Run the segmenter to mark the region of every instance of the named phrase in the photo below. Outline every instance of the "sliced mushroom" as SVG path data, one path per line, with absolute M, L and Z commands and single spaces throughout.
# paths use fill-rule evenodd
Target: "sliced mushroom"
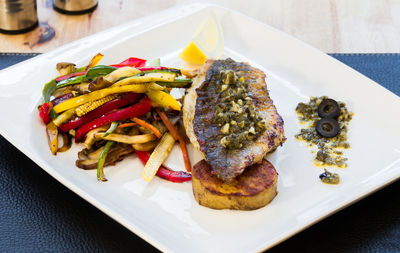
M 56 68 L 60 75 L 66 75 L 74 71 L 76 65 L 72 63 L 64 62 L 59 62 L 61 63 L 57 63 Z
M 105 77 L 101 76 L 99 76 L 89 84 L 88 89 L 91 91 L 93 91 L 101 89 L 106 88 L 112 85 L 113 83 L 105 79 Z
M 103 147 L 96 149 L 84 149 L 77 154 L 79 158 L 76 162 L 76 166 L 82 169 L 88 170 L 97 168 L 98 160 L 103 149 Z M 105 161 L 104 166 L 113 165 L 117 162 L 122 160 L 126 156 L 132 153 L 135 150 L 129 145 L 119 143 L 112 146 L 107 155 Z
M 105 132 L 109 127 L 109 125 L 105 125 L 100 127 L 99 127 L 88 132 L 86 136 L 86 138 L 84 144 L 87 147 L 85 148 L 91 149 L 92 146 L 95 141 L 100 139 L 102 138 L 96 138 L 95 134 L 101 132 L 103 132 L 103 136 Z

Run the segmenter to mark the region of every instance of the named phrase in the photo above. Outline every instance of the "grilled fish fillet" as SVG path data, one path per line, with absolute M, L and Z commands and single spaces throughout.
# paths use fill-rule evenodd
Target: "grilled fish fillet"
M 265 74 L 260 70 L 245 63 L 236 62 L 230 58 L 225 60 L 207 60 L 200 70 L 191 87 L 185 97 L 183 109 L 183 119 L 187 135 L 192 143 L 203 155 L 208 164 L 211 166 L 212 173 L 225 182 L 230 183 L 234 178 L 242 173 L 246 167 L 262 161 L 263 157 L 269 152 L 273 151 L 286 140 L 283 127 L 283 121 L 281 117 L 278 113 L 269 95 L 265 81 Z M 216 105 L 219 104 L 219 93 L 216 89 L 217 84 L 210 79 L 222 70 L 228 70 L 232 70 L 237 74 L 239 78 L 243 76 L 250 87 L 250 94 L 257 112 L 267 122 L 268 128 L 255 140 L 250 142 L 240 149 L 226 149 L 219 143 L 223 136 L 220 131 L 220 127 L 213 121 Z

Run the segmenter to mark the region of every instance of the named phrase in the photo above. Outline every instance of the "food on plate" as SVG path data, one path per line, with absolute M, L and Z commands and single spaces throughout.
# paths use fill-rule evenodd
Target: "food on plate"
M 241 174 L 254 164 L 264 164 L 263 158 L 268 153 L 273 151 L 285 141 L 283 122 L 274 105 L 269 95 L 265 81 L 265 74 L 260 70 L 246 63 L 236 62 L 230 58 L 225 60 L 207 60 L 200 70 L 185 98 L 183 109 L 183 119 L 187 135 L 192 143 L 202 154 L 209 167 L 208 173 L 219 179 L 222 186 L 214 186 L 218 188 L 232 186 Z M 215 201 L 204 201 L 199 203 L 212 208 L 219 208 Z M 242 205 L 231 204 L 231 208 L 247 210 L 247 205 L 244 201 Z M 193 186 L 194 194 L 198 194 L 198 190 L 203 188 Z M 268 201 L 256 201 L 265 205 Z M 205 181 L 198 178 L 201 185 Z M 203 185 L 208 190 L 213 191 L 208 186 Z M 231 197 L 226 199 L 234 201 Z M 218 181 L 212 181 L 213 185 Z
M 210 165 L 213 172 L 221 179 L 228 182 L 243 172 L 246 167 L 261 161 L 265 154 L 274 150 L 285 141 L 282 119 L 278 113 L 269 96 L 265 80 L 265 74 L 260 70 L 252 67 L 248 64 L 236 62 L 231 59 L 224 60 L 208 60 L 202 68 L 185 98 L 183 110 L 183 118 L 187 134 L 194 146 L 199 149 Z
M 207 55 L 205 55 L 199 47 L 192 41 L 187 45 L 181 53 L 180 56 L 181 59 L 187 62 L 194 64 L 203 64 L 207 59 Z
M 319 117 L 324 118 L 337 118 L 340 114 L 340 107 L 338 103 L 334 100 L 329 98 L 324 98 L 319 105 L 317 110 L 318 114 Z
M 335 119 L 329 118 L 323 118 L 319 120 L 316 123 L 315 129 L 317 133 L 323 137 L 330 138 L 332 138 L 336 136 L 340 133 L 340 128 L 339 124 Z
M 338 174 L 330 172 L 326 169 L 325 168 L 323 173 L 319 175 L 320 180 L 324 183 L 329 184 L 339 184 L 340 182 L 340 178 Z
M 339 102 L 325 96 L 320 97 L 311 97 L 308 103 L 301 102 L 297 105 L 296 110 L 300 122 L 303 127 L 295 137 L 298 140 L 305 141 L 315 154 L 314 163 L 317 166 L 333 166 L 343 168 L 347 167 L 347 158 L 345 158 L 343 150 L 350 148 L 350 145 L 347 140 L 347 135 L 349 127 L 349 123 L 353 117 L 353 113 L 348 111 L 345 103 L 338 101 Z
M 56 66 L 61 76 L 55 78 L 46 84 L 43 89 L 44 103 L 39 106 L 39 115 L 46 127 L 46 131 L 50 149 L 53 155 L 68 150 L 71 146 L 71 139 L 84 144 L 85 148 L 78 153 L 77 167 L 87 170 L 97 168 L 97 180 L 106 181 L 103 166 L 113 165 L 127 156 L 136 153 L 145 164 L 143 176 L 149 182 L 155 175 L 173 182 L 182 182 L 191 180 L 191 174 L 183 171 L 174 171 L 162 165 L 169 153 L 176 140 L 180 142 L 187 170 L 191 170 L 184 139 L 177 131 L 175 125 L 180 116 L 181 104 L 169 93 L 172 88 L 183 88 L 191 86 L 192 80 L 185 77 L 179 69 L 163 67 L 159 65 L 159 60 L 153 62 L 158 66 L 146 66 L 146 60 L 132 57 L 118 64 L 110 65 L 97 65 L 104 55 L 98 54 L 85 67 L 76 68 L 75 64 L 63 62 Z M 63 147 L 59 147 L 59 135 L 63 136 Z M 149 155 L 147 151 L 154 151 Z
M 213 13 L 210 13 L 197 29 L 188 45 L 184 48 L 179 57 L 184 61 L 191 64 L 203 64 L 209 58 L 218 59 L 222 56 L 224 49 L 224 37 L 222 27 L 217 16 Z
M 204 160 L 202 160 L 193 167 L 193 174 L 192 182 L 194 195 L 199 204 L 216 209 L 254 210 L 264 206 L 274 199 L 277 193 L 277 177 L 278 175 L 275 169 L 267 160 L 263 160 L 259 163 L 254 164 L 248 167 L 242 174 L 237 177 L 229 184 L 226 183 L 215 175 L 211 173 L 211 166 Z

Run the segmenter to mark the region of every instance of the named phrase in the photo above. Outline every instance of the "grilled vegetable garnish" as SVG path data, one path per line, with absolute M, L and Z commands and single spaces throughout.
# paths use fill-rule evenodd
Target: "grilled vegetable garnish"
M 66 111 L 61 114 L 56 118 L 53 121 L 53 122 L 57 127 L 61 125 L 63 123 L 72 118 L 75 114 L 75 108 L 74 110 L 73 108 Z
M 58 113 L 81 105 L 91 101 L 106 97 L 107 96 L 113 94 L 126 93 L 128 92 L 143 93 L 147 91 L 147 89 L 145 85 L 129 85 L 125 86 L 117 86 L 104 89 L 95 91 L 92 92 L 78 97 L 75 97 L 64 102 L 54 107 L 55 112 Z
M 104 146 L 96 149 L 84 149 L 77 154 L 79 158 L 76 162 L 76 166 L 82 169 L 89 170 L 97 168 L 99 158 L 103 150 Z M 133 148 L 129 145 L 117 143 L 114 145 L 112 145 L 107 155 L 103 166 L 112 165 L 121 160 L 126 156 L 134 152 Z
M 170 133 L 165 133 L 161 139 L 160 142 L 155 149 L 151 155 L 144 168 L 142 174 L 143 179 L 149 182 L 153 179 L 157 172 L 157 171 L 162 164 L 168 156 L 172 148 L 175 143 L 175 139 L 173 137 Z
M 57 63 L 56 68 L 60 75 L 66 75 L 74 71 L 76 65 L 72 63 L 64 62 L 59 62 L 61 63 Z
M 183 182 L 190 181 L 192 177 L 191 174 L 184 171 L 174 171 L 163 165 L 161 165 L 158 169 L 156 175 L 161 178 L 165 179 L 172 182 L 179 182 L 179 183 Z M 150 156 L 147 152 L 134 150 L 136 151 L 135 152 L 144 165 L 146 165 L 150 157 Z
M 109 65 L 97 65 L 102 58 L 103 54 L 97 54 L 85 67 L 75 68 L 75 64 L 65 63 L 59 63 L 56 68 L 62 76 L 55 78 L 46 84 L 42 91 L 45 103 L 38 107 L 41 119 L 47 125 L 46 130 L 50 149 L 53 154 L 66 151 L 71 147 L 71 138 L 75 137 L 75 142 L 83 142 L 87 148 L 80 152 L 76 165 L 83 169 L 93 169 L 97 167 L 97 178 L 101 181 L 106 181 L 103 169 L 106 165 L 113 164 L 132 152 L 134 147 L 138 152 L 155 150 L 149 163 L 144 172 L 147 180 L 152 179 L 148 172 L 157 173 L 159 167 L 167 156 L 175 141 L 171 136 L 162 122 L 155 114 L 153 107 L 162 107 L 175 110 L 180 110 L 180 105 L 175 98 L 170 95 L 171 87 L 184 87 L 192 82 L 181 75 L 181 70 L 158 66 L 145 66 L 146 60 L 132 57 L 118 64 Z M 161 177 L 174 182 L 190 181 L 190 177 L 183 172 L 176 172 L 162 167 Z M 58 148 L 58 132 L 62 133 L 64 147 Z M 155 65 L 160 63 L 159 59 L 151 62 Z M 158 164 L 158 166 L 149 166 L 152 164 Z M 145 156 L 141 154 L 141 161 Z
M 75 110 L 76 115 L 79 117 L 80 117 L 108 102 L 115 99 L 119 97 L 119 95 L 113 94 L 100 99 L 88 102 L 87 103 L 77 107 Z
M 114 142 L 110 141 L 108 141 L 105 145 L 100 155 L 100 157 L 98 161 L 97 170 L 97 179 L 103 181 L 103 182 L 107 181 L 107 180 L 104 175 L 104 167 L 103 167 L 108 153 Z

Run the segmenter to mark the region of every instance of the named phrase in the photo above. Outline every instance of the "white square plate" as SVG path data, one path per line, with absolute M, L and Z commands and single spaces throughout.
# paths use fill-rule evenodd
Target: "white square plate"
M 191 4 L 167 10 L 77 41 L 4 70 L 0 72 L 0 111 L 2 116 L 9 118 L 0 125 L 1 134 L 56 179 L 129 229 L 161 250 L 173 252 L 254 252 L 269 248 L 305 228 L 399 178 L 400 174 L 400 120 L 392 115 L 400 110 L 400 99 L 371 80 L 323 53 L 281 32 L 234 11 L 207 4 Z M 191 183 L 176 184 L 157 179 L 148 184 L 141 179 L 141 163 L 133 156 L 112 167 L 106 168 L 107 183 L 97 183 L 94 171 L 84 171 L 74 166 L 79 146 L 66 153 L 52 156 L 48 150 L 44 127 L 39 120 L 36 107 L 40 103 L 43 84 L 57 75 L 55 68 L 57 62 L 68 61 L 83 65 L 99 51 L 105 55 L 101 63 L 112 64 L 131 56 L 149 59 L 160 57 L 163 65 L 172 66 L 178 64 L 178 53 L 189 42 L 194 30 L 213 10 L 220 19 L 225 35 L 225 57 L 249 62 L 265 71 L 270 94 L 285 123 L 286 143 L 269 157 L 279 173 L 278 187 L 279 193 L 273 202 L 264 208 L 253 211 L 212 210 L 198 205 L 192 196 Z M 293 136 L 300 130 L 294 110 L 298 102 L 307 101 L 309 96 L 326 95 L 345 102 L 356 115 L 350 124 L 349 138 L 352 148 L 346 152 L 349 159 L 348 168 L 333 170 L 341 175 L 342 183 L 337 186 L 331 186 L 320 183 L 318 176 L 322 170 L 313 166 L 311 153 L 303 144 L 296 141 Z M 183 168 L 179 152 L 174 152 L 168 162 L 170 166 Z

